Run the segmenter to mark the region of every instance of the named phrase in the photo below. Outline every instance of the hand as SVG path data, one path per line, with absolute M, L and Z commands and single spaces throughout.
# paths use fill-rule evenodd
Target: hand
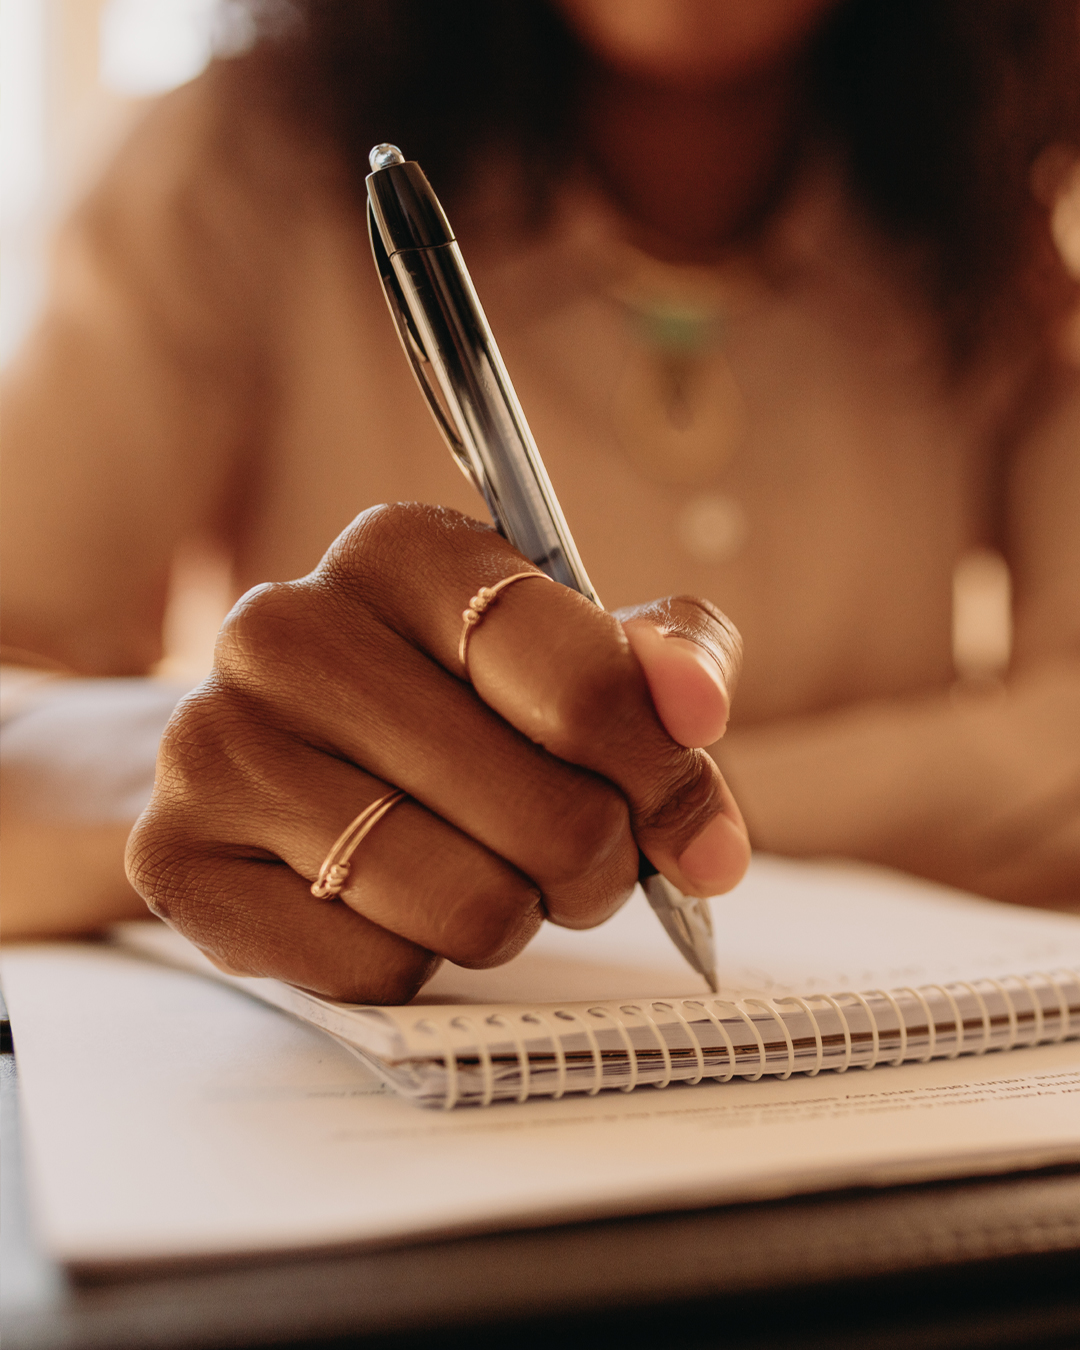
M 406 1002 L 445 957 L 467 967 L 500 964 L 520 951 L 545 919 L 573 928 L 600 924 L 628 898 L 638 874 L 638 846 L 682 890 L 705 896 L 731 888 L 745 871 L 750 849 L 740 815 L 705 747 L 723 733 L 739 655 L 739 635 L 710 604 L 678 597 L 615 617 L 546 578 L 518 582 L 501 592 L 471 636 L 467 674 L 457 657 L 463 611 L 478 588 L 530 567 L 496 532 L 452 511 L 413 505 L 374 508 L 360 516 L 336 541 L 314 573 L 296 582 L 260 586 L 241 599 L 221 630 L 214 673 L 180 705 L 162 741 L 155 793 L 128 844 L 128 876 L 150 906 L 228 970 L 277 977 L 339 1000 Z M 397 786 L 408 794 L 360 844 L 340 899 L 318 900 L 309 888 L 334 840 L 359 811 Z

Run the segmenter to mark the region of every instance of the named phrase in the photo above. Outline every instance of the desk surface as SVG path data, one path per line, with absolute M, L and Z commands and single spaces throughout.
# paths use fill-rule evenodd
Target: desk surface
M 210 1350 L 214 1347 L 468 1346 L 476 1350 L 513 1341 L 522 1348 L 558 1340 L 562 1347 L 724 1347 L 728 1350 L 871 1350 L 1080 1346 L 1080 1169 L 831 1195 L 458 1239 L 376 1252 L 340 1251 L 207 1269 L 158 1272 L 83 1285 L 73 1283 L 35 1248 L 26 1204 L 18 1133 L 17 1070 L 11 1052 L 0 1055 L 3 1096 L 3 1298 L 5 1350 Z

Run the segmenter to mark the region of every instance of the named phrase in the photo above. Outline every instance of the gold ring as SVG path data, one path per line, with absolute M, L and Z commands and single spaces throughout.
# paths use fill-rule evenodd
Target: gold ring
M 395 790 L 372 803 L 351 822 L 332 847 L 321 867 L 317 878 L 310 888 L 313 896 L 320 899 L 327 899 L 339 895 L 350 873 L 350 859 L 358 846 L 380 820 L 407 794 L 399 790 Z
M 517 573 L 503 579 L 490 587 L 482 586 L 470 600 L 468 607 L 462 612 L 463 626 L 459 642 L 458 655 L 462 666 L 468 675 L 467 658 L 468 644 L 475 629 L 481 621 L 486 611 L 501 591 L 517 581 L 532 578 L 551 580 L 545 573 L 534 570 Z

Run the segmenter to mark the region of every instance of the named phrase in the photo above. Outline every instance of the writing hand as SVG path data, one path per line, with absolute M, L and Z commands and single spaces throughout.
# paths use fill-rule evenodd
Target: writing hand
M 258 587 L 239 602 L 221 630 L 214 673 L 180 705 L 164 736 L 154 797 L 131 836 L 128 875 L 150 906 L 225 967 L 244 974 L 270 975 L 345 1001 L 402 1002 L 417 990 L 443 957 L 470 968 L 498 964 L 518 953 L 545 918 L 570 927 L 589 927 L 606 919 L 630 894 L 638 873 L 638 847 L 685 892 L 711 895 L 737 883 L 750 854 L 744 825 L 713 761 L 702 748 L 723 732 L 740 646 L 732 626 L 708 603 L 677 597 L 613 617 L 570 590 L 544 580 L 521 582 L 502 591 L 471 637 L 467 676 L 457 655 L 463 611 L 477 590 L 529 566 L 498 533 L 454 512 L 420 505 L 366 511 L 338 538 L 314 573 L 300 581 Z M 309 889 L 334 839 L 363 808 L 396 787 L 408 793 L 361 844 L 339 899 L 318 900 Z

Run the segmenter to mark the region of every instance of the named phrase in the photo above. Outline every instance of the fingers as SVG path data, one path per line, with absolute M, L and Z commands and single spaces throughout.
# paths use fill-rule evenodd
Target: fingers
M 708 602 L 681 597 L 619 612 L 628 641 L 643 668 L 657 714 L 672 739 L 690 748 L 712 745 L 724 735 L 730 710 L 730 695 L 738 679 L 742 653 L 741 637 L 729 620 Z M 701 878 L 704 886 L 720 894 L 736 885 L 745 872 L 750 856 L 748 829 L 729 789 L 720 775 L 721 810 L 682 852 L 677 863 L 684 876 Z
M 720 665 L 707 649 L 693 640 L 664 632 L 647 618 L 623 619 L 626 637 L 645 674 L 655 709 L 668 734 L 682 746 L 700 748 L 713 744 L 723 736 L 731 703 Z
M 325 903 L 318 909 L 307 882 L 278 860 L 240 856 L 231 849 L 218 853 L 190 846 L 191 841 L 173 830 L 174 822 L 159 820 L 153 803 L 133 834 L 128 849 L 128 870 L 134 886 L 151 894 L 150 908 L 201 948 L 220 967 L 231 973 L 277 978 L 327 997 L 352 1002 L 405 1003 L 438 967 L 440 957 L 384 929 L 340 903 Z
M 516 586 L 505 592 L 471 639 L 470 672 L 475 690 L 491 708 L 554 756 L 586 767 L 617 786 L 629 805 L 631 827 L 638 845 L 665 875 L 688 893 L 711 894 L 728 889 L 742 877 L 750 854 L 745 829 L 713 760 L 700 749 L 679 743 L 667 730 L 654 705 L 645 673 L 618 621 L 561 588 Z M 706 668 L 677 648 L 658 676 L 674 675 L 682 688 L 668 689 L 667 712 L 677 731 L 696 744 L 714 737 L 726 718 L 726 699 Z M 701 704 L 678 719 L 675 704 L 689 685 Z
M 341 998 L 399 1002 L 411 995 L 443 955 L 463 965 L 491 965 L 515 954 L 546 915 L 575 928 L 597 924 L 627 898 L 638 873 L 638 847 L 683 890 L 703 895 L 727 889 L 740 878 L 748 855 L 745 827 L 716 766 L 703 750 L 723 729 L 738 662 L 738 635 L 710 606 L 683 598 L 625 614 L 626 628 L 582 597 L 545 580 L 518 582 L 500 592 L 473 629 L 466 672 L 458 656 L 463 611 L 478 590 L 524 569 L 524 560 L 494 532 L 450 511 L 397 506 L 365 513 L 343 534 L 311 577 L 252 591 L 233 612 L 219 639 L 215 676 L 181 706 L 164 739 L 154 800 L 131 839 L 130 877 L 153 908 L 229 967 L 273 976 Z M 409 794 L 362 841 L 339 899 L 319 901 L 309 887 L 337 836 L 365 807 L 395 787 Z
M 685 892 L 709 895 L 726 893 L 741 881 L 749 864 L 751 851 L 747 826 L 727 785 L 717 769 L 719 810 L 683 849 L 677 860 L 678 878 L 666 872 Z M 665 868 L 653 860 L 661 871 Z
M 219 748 L 221 763 L 265 728 L 277 728 L 331 758 L 346 761 L 395 786 L 531 880 L 541 892 L 547 910 L 583 927 L 602 921 L 628 897 L 636 881 L 637 857 L 625 797 L 601 777 L 553 757 L 486 707 L 473 690 L 357 605 L 344 614 L 338 596 L 315 587 L 300 594 L 294 587 L 270 587 L 248 597 L 219 640 L 218 660 L 223 686 L 240 718 L 241 730 Z M 246 659 L 247 650 L 272 650 L 275 659 L 262 661 L 256 678 Z M 194 736 L 201 745 L 214 736 L 208 724 Z M 334 837 L 346 823 L 338 817 Z
M 472 967 L 510 960 L 537 930 L 542 918 L 538 888 L 513 868 L 411 800 L 400 801 L 358 846 L 339 900 L 317 900 L 309 887 L 339 833 L 363 808 L 386 794 L 389 787 L 345 762 L 331 758 L 270 728 L 254 735 L 227 692 L 210 689 L 192 697 L 162 743 L 162 773 L 170 782 L 172 804 L 165 821 L 144 816 L 133 837 L 129 861 L 137 885 L 151 873 L 152 907 L 219 960 L 252 973 L 271 973 L 312 988 L 315 970 L 332 982 L 336 997 L 382 998 L 395 977 L 403 990 L 430 969 L 433 952 Z M 264 886 L 273 886 L 281 923 L 295 922 L 295 933 L 269 927 Z M 172 876 L 184 877 L 182 895 L 156 873 L 167 852 Z M 301 884 L 292 887 L 275 877 L 271 861 L 285 863 Z M 363 926 L 344 924 L 336 912 L 345 904 L 366 920 Z M 334 964 L 327 967 L 321 954 L 327 943 L 337 951 Z M 194 740 L 201 748 L 196 761 L 183 752 Z M 258 934 L 258 944 L 244 939 L 244 933 Z M 222 909 L 222 884 L 229 898 Z
M 682 888 L 702 895 L 730 887 L 741 875 L 749 855 L 744 830 L 714 763 L 698 747 L 724 724 L 705 664 L 689 660 L 687 647 L 656 676 L 664 712 L 688 745 L 671 736 L 654 705 L 646 675 L 618 621 L 573 592 L 549 583 L 522 581 L 500 592 L 470 636 L 468 677 L 484 704 L 551 757 L 586 769 L 615 785 L 629 806 L 629 825 L 638 843 L 660 869 Z M 329 581 L 377 613 L 383 624 L 447 670 L 464 676 L 457 654 L 464 609 L 478 589 L 522 570 L 523 562 L 503 539 L 447 512 L 435 513 L 418 508 L 385 508 L 365 516 L 336 543 L 322 570 Z M 737 676 L 739 645 L 734 629 L 706 603 L 677 599 L 630 616 L 661 623 L 673 642 L 695 642 L 717 665 L 728 688 Z M 529 788 L 497 769 L 491 781 L 507 803 Z M 548 895 L 550 913 L 564 923 L 582 922 L 582 913 Z M 697 702 L 681 718 L 677 706 L 688 685 Z M 459 823 L 471 834 L 477 821 L 466 810 Z M 429 804 L 439 811 L 439 785 L 431 783 Z M 403 538 L 411 566 L 399 565 Z M 558 832 L 543 831 L 544 837 L 558 848 Z M 578 844 L 589 831 L 576 829 Z M 701 834 L 693 853 L 685 850 Z
M 642 632 L 647 625 L 659 632 L 671 645 L 692 653 L 711 677 L 714 670 L 719 673 L 721 687 L 729 704 L 737 684 L 742 664 L 742 638 L 732 622 L 710 601 L 698 598 L 678 596 L 616 611 L 626 631 Z

